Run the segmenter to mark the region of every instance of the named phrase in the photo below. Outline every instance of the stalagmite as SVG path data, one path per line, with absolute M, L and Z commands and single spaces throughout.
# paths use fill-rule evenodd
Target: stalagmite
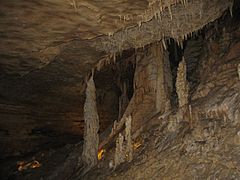
M 179 121 L 186 120 L 190 121 L 190 125 L 192 123 L 190 117 L 188 117 L 192 115 L 189 115 L 189 107 L 185 105 L 189 104 L 188 103 L 188 99 L 189 87 L 186 77 L 187 73 L 186 64 L 184 57 L 183 57 L 182 61 L 179 64 L 177 75 L 176 85 L 176 89 L 178 97 L 179 109 L 177 115 L 178 122 Z M 188 116 L 187 114 L 188 112 Z
M 99 123 L 99 119 L 97 111 L 96 98 L 96 91 L 94 82 L 93 78 L 93 74 L 90 79 L 89 79 L 87 83 L 86 94 L 86 98 L 84 106 L 84 118 L 85 122 L 84 135 L 84 143 L 83 148 L 82 159 L 86 164 L 88 168 L 90 168 L 96 165 L 98 160 L 97 156 L 98 152 L 99 136 L 98 137 Z
M 183 58 L 179 65 L 177 75 L 176 86 L 176 90 L 178 95 L 179 107 L 180 108 L 187 104 L 188 104 L 188 93 L 189 89 L 188 84 L 186 77 L 187 72 L 185 59 Z
M 133 155 L 132 140 L 131 133 L 131 129 L 132 117 L 130 116 L 126 118 L 125 127 L 125 139 L 127 143 L 126 146 L 126 153 L 127 159 L 129 162 L 132 161 Z
M 120 164 L 124 162 L 125 158 L 124 148 L 123 144 L 124 138 L 120 132 L 119 135 L 116 141 L 115 155 L 114 158 L 114 168 L 115 168 Z

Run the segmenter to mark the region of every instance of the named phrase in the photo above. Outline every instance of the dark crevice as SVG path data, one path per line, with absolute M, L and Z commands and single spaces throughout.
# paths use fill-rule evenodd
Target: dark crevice
M 172 79 L 173 90 L 171 96 L 171 103 L 172 107 L 177 107 L 178 105 L 178 100 L 177 96 L 176 87 L 177 71 L 179 63 L 182 59 L 183 54 L 183 50 L 178 46 L 176 41 L 174 39 L 170 39 L 168 44 L 167 49 L 169 53 L 169 58 L 170 64 L 172 75 L 173 81 Z M 185 41 L 183 45 L 185 46 Z

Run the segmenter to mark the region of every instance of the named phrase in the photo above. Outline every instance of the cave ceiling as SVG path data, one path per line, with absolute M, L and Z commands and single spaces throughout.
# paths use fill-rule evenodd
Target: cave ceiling
M 142 47 L 155 41 L 159 41 L 164 37 L 172 37 L 180 42 L 194 31 L 199 30 L 209 23 L 220 17 L 227 8 L 231 10 L 232 0 L 146 0 L 107 0 L 103 1 L 95 0 L 44 0 L 40 1 L 36 0 L 0 0 L 0 65 L 0 95 L 1 103 L 10 103 L 41 104 L 63 105 L 70 104 L 73 106 L 83 101 L 81 96 L 84 78 L 99 61 L 112 55 L 131 48 L 137 48 Z

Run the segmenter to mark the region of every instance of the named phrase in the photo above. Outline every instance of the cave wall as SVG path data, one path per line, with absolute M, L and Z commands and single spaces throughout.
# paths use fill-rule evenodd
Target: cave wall
M 83 129 L 83 119 L 81 110 L 77 112 L 77 111 L 68 112 L 62 111 L 43 111 L 40 109 L 23 105 L 18 105 L 0 104 L 0 120 L 1 145 L 0 149 L 1 157 L 2 158 L 9 156 L 19 156 L 25 153 L 29 153 L 48 148 L 61 146 L 67 143 L 75 143 L 81 140 Z
M 219 33 L 220 38 L 216 38 L 207 43 L 207 53 L 206 60 L 201 63 L 199 67 L 200 71 L 199 73 L 200 83 L 192 97 L 194 103 L 198 104 L 198 113 L 196 118 L 200 119 L 204 117 L 215 118 L 224 118 L 225 122 L 231 122 L 239 125 L 240 115 L 240 100 L 239 91 L 240 87 L 239 84 L 238 69 L 238 65 L 240 62 L 240 55 L 239 28 L 235 29 L 236 30 L 229 28 L 225 29 Z

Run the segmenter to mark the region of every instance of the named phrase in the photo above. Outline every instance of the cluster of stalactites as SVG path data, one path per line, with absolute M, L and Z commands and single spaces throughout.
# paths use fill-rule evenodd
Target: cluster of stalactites
M 96 91 L 94 82 L 93 78 L 93 74 L 90 79 L 89 79 L 87 83 L 86 94 L 86 98 L 84 106 L 84 118 L 85 122 L 84 135 L 84 143 L 83 148 L 82 159 L 86 164 L 89 168 L 90 168 L 96 165 L 98 161 L 97 155 L 98 153 L 99 138 L 98 134 L 99 126 L 99 117 L 97 112 L 96 95 Z
M 126 118 L 125 125 L 125 133 L 124 137 L 120 132 L 117 139 L 116 140 L 116 145 L 114 159 L 114 168 L 115 168 L 122 163 L 126 161 L 130 162 L 131 160 L 132 162 L 133 154 L 132 140 L 131 133 L 131 129 L 132 117 L 130 116 Z

